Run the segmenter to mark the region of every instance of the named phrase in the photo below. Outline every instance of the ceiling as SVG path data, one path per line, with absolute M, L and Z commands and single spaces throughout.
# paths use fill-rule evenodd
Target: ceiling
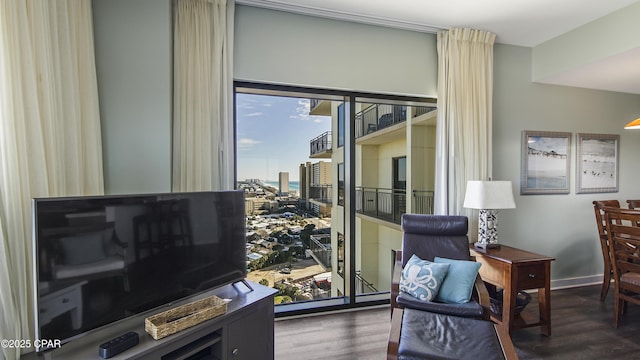
M 496 34 L 496 42 L 506 44 L 533 47 L 632 4 L 637 3 L 639 0 L 438 0 L 235 0 L 238 3 L 305 14 L 425 32 L 431 32 L 454 27 L 466 27 L 485 30 Z M 640 51 L 630 51 L 589 65 L 578 69 L 573 69 L 548 80 L 553 84 L 574 86 L 605 90 L 640 94 L 640 65 Z

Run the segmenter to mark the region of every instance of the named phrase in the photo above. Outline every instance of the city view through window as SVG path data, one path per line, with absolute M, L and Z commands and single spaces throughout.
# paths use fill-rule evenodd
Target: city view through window
M 246 199 L 248 279 L 278 289 L 279 293 L 274 300 L 276 304 L 313 300 L 331 297 L 332 280 L 331 249 L 331 193 L 331 158 L 313 163 L 310 159 L 309 147 L 312 134 L 328 133 L 331 128 L 331 117 L 310 115 L 310 99 L 246 94 L 237 94 L 237 154 L 238 188 L 244 190 Z M 324 184 L 324 203 L 307 203 L 311 177 L 315 178 L 314 185 Z M 323 188 L 313 186 L 313 192 Z
M 289 311 L 288 304 L 301 304 L 303 308 L 388 300 L 395 250 L 401 247 L 400 221 L 403 213 L 433 214 L 433 195 L 435 159 L 435 100 L 385 97 L 367 97 L 309 94 L 303 91 L 293 93 L 273 90 L 242 88 L 236 95 L 237 187 L 245 192 L 248 279 L 277 289 L 276 311 Z

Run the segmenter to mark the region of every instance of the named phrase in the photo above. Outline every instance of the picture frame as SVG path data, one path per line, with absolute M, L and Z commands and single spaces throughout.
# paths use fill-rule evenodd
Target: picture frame
M 618 192 L 619 172 L 619 160 L 620 136 L 613 134 L 598 134 L 578 133 L 576 136 L 577 147 L 576 152 L 576 193 L 597 193 Z
M 524 130 L 522 134 L 521 167 L 521 195 L 536 194 L 568 194 L 570 190 L 570 163 L 572 134 L 568 132 L 557 132 Z

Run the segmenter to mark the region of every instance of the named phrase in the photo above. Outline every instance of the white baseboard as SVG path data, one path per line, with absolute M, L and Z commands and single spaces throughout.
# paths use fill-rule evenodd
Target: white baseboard
M 602 284 L 603 279 L 603 275 L 593 275 L 591 276 L 577 277 L 561 279 L 552 280 L 550 284 L 552 290 L 578 287 L 592 285 Z

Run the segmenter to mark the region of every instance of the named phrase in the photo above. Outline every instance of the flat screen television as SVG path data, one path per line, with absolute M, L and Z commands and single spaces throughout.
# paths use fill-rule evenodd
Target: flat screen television
M 33 199 L 34 280 L 36 316 L 35 339 L 60 339 L 63 344 L 85 333 L 132 316 L 137 315 L 201 292 L 246 279 L 246 239 L 244 194 L 240 191 L 202 192 Z

